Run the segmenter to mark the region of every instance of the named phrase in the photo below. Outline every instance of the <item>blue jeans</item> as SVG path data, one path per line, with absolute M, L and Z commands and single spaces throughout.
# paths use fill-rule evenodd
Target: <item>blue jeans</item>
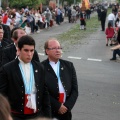
M 113 58 L 116 59 L 116 57 L 117 53 L 120 57 L 120 49 L 117 49 L 113 51 Z

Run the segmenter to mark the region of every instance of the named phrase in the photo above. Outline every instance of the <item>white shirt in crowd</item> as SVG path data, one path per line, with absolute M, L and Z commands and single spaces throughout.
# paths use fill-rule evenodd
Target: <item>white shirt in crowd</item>
M 25 31 L 27 34 L 28 36 L 31 32 L 31 28 L 27 26 L 25 26 Z
M 12 22 L 13 21 L 9 18 L 8 17 L 6 24 L 6 25 L 10 26 L 10 25 Z
M 112 13 L 111 12 L 108 16 L 108 21 L 111 20 L 115 21 L 115 15 Z

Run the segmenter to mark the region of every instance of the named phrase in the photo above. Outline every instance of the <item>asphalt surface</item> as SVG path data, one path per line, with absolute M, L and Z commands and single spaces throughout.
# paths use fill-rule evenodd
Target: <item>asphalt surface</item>
M 73 115 L 73 120 L 119 120 L 120 118 L 120 68 L 119 64 L 120 65 L 119 61 L 115 62 L 109 60 L 112 56 L 112 51 L 110 50 L 110 46 L 106 47 L 105 44 L 105 36 L 104 32 L 102 32 L 100 26 L 99 28 L 95 33 L 88 36 L 88 37 L 82 40 L 86 41 L 82 44 L 71 45 L 69 49 L 65 52 L 63 53 L 62 58 L 70 61 L 73 62 L 76 70 L 78 80 L 79 92 L 79 96 L 77 101 L 72 111 Z M 66 21 L 59 26 L 54 25 L 54 27 L 47 30 L 43 30 L 38 34 L 31 35 L 35 38 L 36 42 L 36 49 L 40 55 L 40 59 L 41 61 L 45 59 L 48 57 L 44 55 L 44 51 L 43 46 L 44 48 L 44 42 L 50 37 L 54 37 L 67 31 L 73 26 L 78 23 L 70 24 Z

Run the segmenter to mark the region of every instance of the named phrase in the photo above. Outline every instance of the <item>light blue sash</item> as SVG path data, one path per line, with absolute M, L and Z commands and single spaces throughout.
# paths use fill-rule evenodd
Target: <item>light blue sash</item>
M 19 63 L 19 67 L 21 72 L 24 83 L 25 89 L 25 93 L 27 94 L 31 94 L 33 84 L 33 80 L 34 76 L 33 78 L 34 74 L 33 71 L 33 67 L 31 63 L 30 64 L 30 80 L 28 85 L 27 82 L 26 75 L 25 75 L 23 70 L 22 67 L 21 63 Z

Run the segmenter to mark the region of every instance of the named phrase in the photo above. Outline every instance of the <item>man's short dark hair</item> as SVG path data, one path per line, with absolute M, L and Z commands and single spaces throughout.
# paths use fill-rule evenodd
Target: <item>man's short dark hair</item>
M 22 36 L 18 41 L 18 48 L 21 50 L 25 44 L 26 45 L 34 46 L 35 49 L 35 41 L 31 36 L 25 35 L 26 36 Z

